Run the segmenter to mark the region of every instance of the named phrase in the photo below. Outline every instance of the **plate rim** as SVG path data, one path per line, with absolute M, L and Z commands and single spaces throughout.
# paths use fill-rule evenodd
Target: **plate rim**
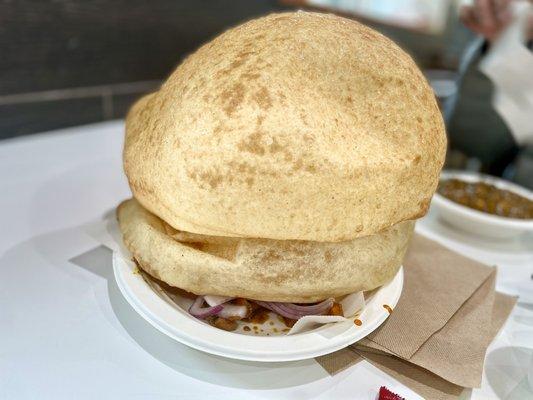
M 336 325 L 326 325 L 310 332 L 305 332 L 289 336 L 252 336 L 223 331 L 196 320 L 187 314 L 187 318 L 179 311 L 163 299 L 147 284 L 139 273 L 135 273 L 135 264 L 126 261 L 119 253 L 114 251 L 112 259 L 114 277 L 121 294 L 138 314 L 160 332 L 181 343 L 197 350 L 232 359 L 263 362 L 282 362 L 308 359 L 331 353 L 355 343 L 368 335 L 380 326 L 389 317 L 389 312 L 384 308 L 370 321 L 366 322 L 363 333 L 359 331 L 360 328 L 352 324 L 334 336 L 335 342 L 330 344 L 332 338 L 327 339 L 321 334 L 334 327 L 342 327 L 343 323 Z M 195 325 L 206 334 L 205 328 L 212 329 L 211 333 L 216 332 L 215 336 L 231 341 L 237 338 L 253 344 L 255 348 L 237 348 L 220 344 L 215 344 L 208 339 L 202 337 L 194 339 L 177 327 L 170 324 L 164 318 L 164 313 L 172 312 L 181 318 L 182 322 L 193 321 Z M 399 300 L 403 287 L 404 276 L 403 267 L 401 266 L 391 281 L 378 290 L 390 289 L 392 297 L 386 301 L 393 309 Z M 160 306 L 159 313 L 155 313 L 144 303 L 130 286 L 132 281 L 127 281 L 125 272 L 129 273 L 131 278 L 138 284 L 142 281 L 144 292 L 155 304 Z M 296 342 L 302 342 L 303 337 L 307 343 L 310 339 L 315 339 L 315 346 L 309 346 L 295 350 L 287 351 L 287 347 Z M 273 340 L 277 341 L 281 346 L 279 351 L 265 350 L 257 350 L 257 348 L 273 344 Z

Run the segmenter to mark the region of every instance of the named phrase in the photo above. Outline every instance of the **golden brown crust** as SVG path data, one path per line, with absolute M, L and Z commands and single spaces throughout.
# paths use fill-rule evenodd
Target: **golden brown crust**
M 354 21 L 330 15 L 300 12 L 272 15 L 248 22 L 221 35 L 187 58 L 176 70 L 158 92 L 141 99 L 127 117 L 124 166 L 133 194 L 143 206 L 179 230 L 214 236 L 256 237 L 286 240 L 341 241 L 374 234 L 405 220 L 417 218 L 425 214 L 444 160 L 446 141 L 443 122 L 431 89 L 411 58 L 387 38 Z
M 346 242 L 320 242 L 208 237 L 168 229 L 163 221 L 143 208 L 136 200 L 132 199 L 122 203 L 118 208 L 117 213 L 125 244 L 140 265 L 146 272 L 170 285 L 198 294 L 222 295 L 269 301 L 312 302 L 333 296 L 339 296 L 362 290 L 371 290 L 388 282 L 396 273 L 403 259 L 414 224 L 411 220 L 398 224 L 380 233 Z

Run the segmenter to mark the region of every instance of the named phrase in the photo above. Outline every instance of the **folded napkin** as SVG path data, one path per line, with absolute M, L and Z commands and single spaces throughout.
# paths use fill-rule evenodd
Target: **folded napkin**
M 366 338 L 351 346 L 335 353 L 317 358 L 318 362 L 331 374 L 337 373 L 364 358 L 425 397 L 435 399 L 449 399 L 458 397 L 464 389 L 480 386 L 486 349 L 505 321 L 516 302 L 514 298 L 495 292 L 494 287 L 496 270 L 460 255 L 420 235 L 415 234 L 404 262 L 405 279 L 402 295 L 392 314 L 382 326 Z

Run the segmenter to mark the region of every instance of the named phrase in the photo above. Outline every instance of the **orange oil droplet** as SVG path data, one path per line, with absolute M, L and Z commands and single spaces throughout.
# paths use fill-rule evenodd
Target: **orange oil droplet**
M 389 305 L 385 304 L 383 306 L 389 313 L 390 314 L 391 314 L 393 310 L 392 309 Z

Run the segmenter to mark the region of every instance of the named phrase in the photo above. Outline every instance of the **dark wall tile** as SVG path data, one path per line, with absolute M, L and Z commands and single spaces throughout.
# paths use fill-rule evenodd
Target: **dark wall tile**
M 147 93 L 135 93 L 133 94 L 128 94 L 116 95 L 112 96 L 111 100 L 112 104 L 112 113 L 111 118 L 115 119 L 120 118 L 124 118 L 128 111 L 135 101 Z
M 0 95 L 72 87 L 89 86 L 120 82 L 129 82 L 164 78 L 176 65 L 184 55 L 225 29 L 255 16 L 268 13 L 278 8 L 276 0 L 192 0 L 188 1 L 172 0 L 147 1 L 143 0 L 80 0 L 40 1 L 18 0 L 0 3 Z
M 0 105 L 0 139 L 10 137 L 18 136 L 31 133 L 45 131 L 69 126 L 80 125 L 103 120 L 102 97 L 96 98 L 83 98 L 64 100 L 37 102 L 25 103 L 9 105 Z

